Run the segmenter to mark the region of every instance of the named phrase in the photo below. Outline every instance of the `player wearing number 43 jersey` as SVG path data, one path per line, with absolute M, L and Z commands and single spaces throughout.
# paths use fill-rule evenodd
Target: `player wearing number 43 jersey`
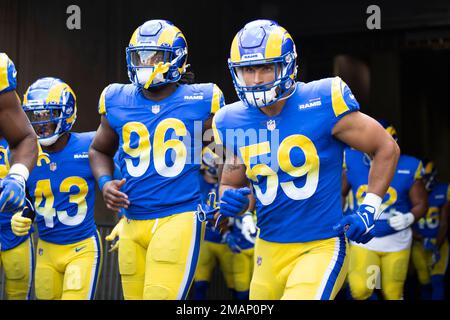
M 375 238 L 364 244 L 352 243 L 351 249 L 348 278 L 351 292 L 354 299 L 362 300 L 370 297 L 376 284 L 371 285 L 370 277 L 373 277 L 374 267 L 381 271 L 381 288 L 384 298 L 388 300 L 398 300 L 403 298 L 403 287 L 407 274 L 412 238 L 412 232 L 410 227 L 414 221 L 421 217 L 425 213 L 427 206 L 426 192 L 422 180 L 422 164 L 419 159 L 406 155 L 401 155 L 393 178 L 381 205 L 381 213 L 379 218 L 375 223 Z M 372 162 L 370 156 L 356 150 L 346 149 L 345 154 L 345 174 L 343 178 L 343 196 L 347 194 L 350 188 L 358 204 L 362 202 L 367 189 L 367 181 Z M 387 131 L 397 140 L 395 128 L 386 121 L 380 121 Z
M 259 231 L 254 250 L 254 271 L 250 287 L 250 299 L 333 299 L 343 283 L 347 270 L 347 244 L 343 231 L 351 239 L 362 242 L 369 241 L 373 236 L 373 220 L 392 177 L 399 153 L 398 146 L 376 121 L 358 111 L 359 107 L 348 86 L 338 77 L 325 79 L 308 83 L 296 82 L 296 50 L 292 38 L 286 30 L 273 21 L 259 20 L 248 23 L 237 35 L 232 42 L 229 66 L 240 101 L 226 106 L 217 112 L 213 121 L 216 143 L 221 143 L 234 157 L 229 157 L 224 165 L 220 185 L 220 215 L 238 215 L 245 211 L 248 204 L 248 189 L 243 188 L 250 179 L 256 198 L 257 223 Z M 370 177 L 368 195 L 356 213 L 343 218 L 340 198 L 342 161 L 345 143 L 375 155 Z
M 23 107 L 39 138 L 39 142 L 43 149 L 38 157 L 38 163 L 27 182 L 27 188 L 34 204 L 39 238 L 36 251 L 35 291 L 37 299 L 94 299 L 97 283 L 100 276 L 102 252 L 101 244 L 94 220 L 95 180 L 90 168 L 88 157 L 88 151 L 95 132 L 77 133 L 69 133 L 75 121 L 77 108 L 75 94 L 67 84 L 56 78 L 41 78 L 30 86 L 24 96 Z M 20 214 L 15 214 L 12 219 L 13 231 L 19 236 L 25 234 L 32 221 Z
M 186 40 L 181 31 L 170 22 L 163 20 L 149 20 L 134 32 L 126 52 L 129 77 L 133 84 L 110 84 L 101 94 L 99 108 L 101 123 L 90 150 L 91 164 L 108 208 L 118 212 L 123 208 L 125 217 L 120 235 L 119 249 L 119 267 L 125 299 L 185 299 L 193 279 L 198 258 L 202 227 L 194 212 L 200 200 L 199 174 L 202 146 L 202 131 L 211 121 L 211 115 L 224 103 L 221 91 L 215 84 L 185 84 L 189 80 L 186 71 L 187 47 Z M 118 162 L 123 178 L 120 182 L 112 179 L 114 168 L 113 157 L 118 149 Z

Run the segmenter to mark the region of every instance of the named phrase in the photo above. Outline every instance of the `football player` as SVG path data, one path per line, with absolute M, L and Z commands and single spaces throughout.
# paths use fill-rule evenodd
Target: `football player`
M 412 236 L 411 226 L 416 221 L 427 211 L 427 197 L 422 178 L 423 168 L 420 160 L 411 156 L 401 154 L 394 176 L 380 207 L 381 215 L 375 223 L 375 238 L 364 244 L 352 242 L 351 248 L 348 279 L 352 296 L 356 300 L 364 300 L 369 298 L 377 286 L 381 285 L 381 292 L 386 300 L 399 300 L 403 298 L 403 291 L 408 269 Z M 344 190 L 354 192 L 353 196 L 360 205 L 368 191 L 368 179 L 369 173 L 374 164 L 370 156 L 354 149 L 345 149 L 346 175 L 344 181 Z M 396 129 L 386 121 L 380 121 L 384 128 L 397 141 Z
M 193 287 L 194 289 L 193 300 L 205 300 L 207 297 L 207 293 L 211 279 L 212 273 L 215 267 L 218 263 L 222 272 L 227 287 L 235 297 L 234 289 L 232 260 L 233 254 L 232 250 L 226 243 L 219 227 L 215 228 L 213 224 L 208 222 L 205 229 L 205 235 L 200 246 L 200 252 Z M 208 148 L 203 149 L 202 163 L 200 173 L 200 182 L 201 200 L 203 204 L 209 201 L 216 201 L 215 197 L 218 193 L 218 180 L 216 160 L 217 156 Z
M 245 187 L 249 178 L 256 195 L 256 210 L 259 233 L 255 243 L 255 266 L 250 288 L 250 299 L 333 299 L 343 283 L 347 270 L 347 243 L 343 233 L 353 240 L 365 242 L 373 238 L 373 221 L 393 175 L 399 152 L 397 144 L 375 120 L 358 111 L 359 106 L 347 85 L 338 77 L 305 83 L 295 81 L 297 69 L 295 44 L 289 33 L 275 22 L 268 20 L 256 20 L 245 25 L 238 33 L 232 42 L 229 66 L 240 101 L 226 106 L 218 111 L 213 120 L 216 143 L 224 146 L 229 156 L 224 164 L 220 184 L 220 215 L 235 216 L 245 211 L 248 205 L 250 190 Z M 343 148 L 346 144 L 375 155 L 370 174 L 369 187 L 366 197 L 356 213 L 342 217 L 341 184 Z
M 2 211 L 0 213 L 0 266 L 3 266 L 5 277 L 5 291 L 7 300 L 21 300 L 30 299 L 32 278 L 34 266 L 34 251 L 33 240 L 29 233 L 22 237 L 15 236 L 11 229 L 11 217 L 14 213 Z M 9 153 L 7 141 L 0 137 L 0 179 L 2 179 L 8 174 L 9 168 Z
M 16 70 L 13 63 L 6 54 L 0 52 L 0 137 L 4 137 L 9 145 L 11 156 L 11 165 L 7 174 L 0 182 L 0 211 L 13 212 L 20 208 L 24 205 L 25 193 L 25 184 L 30 172 L 36 163 L 38 153 L 36 136 L 20 105 L 20 101 L 15 90 L 16 88 Z
M 38 80 L 30 86 L 24 96 L 23 108 L 34 128 L 44 152 L 40 155 L 38 164 L 31 174 L 27 182 L 27 187 L 37 213 L 36 220 L 39 236 L 36 252 L 35 290 L 37 299 L 51 300 L 62 299 L 78 300 L 94 299 L 101 268 L 102 250 L 98 232 L 94 221 L 95 179 L 90 168 L 88 156 L 89 147 L 96 132 L 75 133 L 70 131 L 76 119 L 77 108 L 75 95 L 70 86 L 58 78 L 46 77 Z M 16 212 L 11 221 L 13 232 L 18 236 L 24 236 L 27 232 L 33 220 Z
M 422 298 L 436 300 L 444 300 L 445 286 L 444 279 L 448 263 L 449 248 L 447 235 L 450 204 L 450 184 L 438 182 L 436 178 L 437 170 L 434 162 L 426 160 L 424 163 L 424 180 L 426 189 L 428 193 L 428 201 L 429 207 L 426 215 L 413 225 L 414 235 L 414 239 L 412 247 L 412 261 L 418 276 L 419 282 L 422 286 Z
M 187 42 L 181 31 L 168 20 L 149 20 L 136 29 L 126 50 L 128 73 L 132 84 L 112 84 L 106 87 L 100 96 L 99 109 L 101 122 L 90 150 L 90 161 L 107 206 L 111 210 L 118 212 L 123 208 L 125 218 L 119 244 L 119 267 L 125 299 L 185 299 L 194 276 L 198 256 L 203 224 L 197 221 L 195 210 L 200 198 L 198 173 L 201 161 L 202 141 L 202 128 L 210 127 L 212 115 L 224 102 L 223 95 L 216 84 L 187 84 L 186 62 L 187 58 Z M 117 149 L 119 153 L 119 163 L 123 180 L 113 180 L 114 163 L 112 159 Z

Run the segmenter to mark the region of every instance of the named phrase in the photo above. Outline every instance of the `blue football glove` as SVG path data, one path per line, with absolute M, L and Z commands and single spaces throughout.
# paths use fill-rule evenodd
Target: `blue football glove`
M 250 189 L 246 187 L 238 189 L 229 189 L 225 190 L 221 197 L 220 204 L 220 213 L 227 217 L 235 217 L 243 211 L 247 209 L 249 204 L 249 200 L 247 196 L 251 193 Z
M 334 231 L 338 232 L 339 234 L 346 233 L 347 238 L 358 243 L 366 243 L 370 241 L 375 235 L 374 228 L 374 215 L 376 210 L 373 206 L 362 204 L 358 209 L 355 214 L 348 215 L 343 217 L 338 224 L 333 227 Z
M 24 201 L 25 197 L 25 179 L 21 176 L 17 174 L 10 174 L 0 181 L 0 211 L 11 212 L 15 212 L 20 211 L 23 207 L 25 203 Z
M 227 231 L 223 236 L 223 238 L 225 242 L 234 254 L 235 253 L 240 253 L 242 249 L 239 246 L 237 242 L 237 240 L 238 240 L 236 236 L 231 233 L 233 232 Z
M 384 237 L 395 233 L 398 232 L 398 231 L 392 228 L 389 223 L 387 219 L 383 219 L 385 220 L 377 220 L 373 223 L 375 224 L 374 231 L 375 237 Z
M 206 222 L 204 221 L 210 222 L 215 221 L 213 222 L 214 228 L 218 226 L 223 217 L 219 214 L 218 218 L 214 221 L 215 213 L 216 214 L 219 210 L 219 207 L 217 206 L 216 199 L 216 193 L 211 191 L 208 195 L 208 199 L 206 203 L 204 203 L 198 204 L 196 213 L 197 217 L 200 222 Z

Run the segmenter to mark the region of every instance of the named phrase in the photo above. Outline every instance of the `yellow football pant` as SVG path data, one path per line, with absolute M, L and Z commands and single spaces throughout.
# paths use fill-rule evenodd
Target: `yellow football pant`
M 102 260 L 102 248 L 100 238 L 97 231 L 96 235 L 76 243 L 63 245 L 54 244 L 39 239 L 37 249 L 35 281 L 35 289 L 37 299 L 50 300 L 90 300 L 94 299 L 98 280 L 100 275 Z
M 198 221 L 195 213 L 191 211 L 151 220 L 136 220 L 126 219 L 123 227 L 119 244 L 119 268 L 121 276 L 124 298 L 136 300 L 144 299 L 161 300 L 185 299 L 193 280 L 200 250 L 200 244 L 204 231 L 204 225 Z
M 218 262 L 225 280 L 226 284 L 229 289 L 234 289 L 233 270 L 233 253 L 230 249 L 227 244 L 221 243 L 216 243 L 208 241 L 202 240 L 200 248 L 200 253 L 197 267 L 195 275 L 195 281 L 205 281 L 210 282 L 211 276 L 214 269 L 217 263 Z
M 372 294 L 375 288 L 381 288 L 383 295 L 386 300 L 401 300 L 403 297 L 403 289 L 407 274 L 410 254 L 410 249 L 403 250 L 398 252 L 383 252 L 373 251 L 357 245 L 352 245 L 351 249 L 350 258 L 348 279 L 352 296 L 355 300 L 364 300 L 369 298 Z M 381 274 L 381 284 L 380 281 L 380 272 Z
M 411 255 L 413 264 L 418 276 L 419 282 L 423 285 L 429 284 L 431 280 L 431 276 L 438 275 L 445 275 L 448 263 L 449 251 L 449 244 L 447 240 L 441 245 L 439 250 L 441 256 L 439 261 L 432 267 L 432 252 L 424 250 L 422 242 L 416 241 L 413 242 L 412 251 Z
M 249 291 L 251 281 L 253 272 L 253 264 L 254 248 L 249 248 L 251 249 L 246 249 L 237 254 L 233 254 L 233 263 L 232 267 L 235 290 L 239 292 L 244 292 Z
M 5 277 L 5 288 L 6 298 L 9 300 L 26 300 L 30 299 L 32 281 L 34 264 L 34 251 L 32 238 L 30 235 L 28 239 L 16 247 L 11 249 L 0 252 L 0 266 L 3 265 Z
M 333 238 L 303 243 L 278 243 L 270 242 L 257 238 L 255 245 L 254 260 L 254 271 L 250 286 L 250 300 L 284 299 L 289 300 L 311 300 L 334 299 L 343 284 L 348 269 L 348 260 L 346 256 L 348 244 L 344 236 Z

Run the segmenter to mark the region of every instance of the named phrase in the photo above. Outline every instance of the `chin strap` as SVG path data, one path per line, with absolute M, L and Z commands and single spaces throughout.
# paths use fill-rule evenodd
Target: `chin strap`
M 171 66 L 172 64 L 168 62 L 164 64 L 161 62 L 160 61 L 157 65 L 156 64 L 152 73 L 147 81 L 144 86 L 145 90 L 146 88 L 147 90 L 153 81 L 156 75 L 161 73 L 162 74 L 167 72 Z

